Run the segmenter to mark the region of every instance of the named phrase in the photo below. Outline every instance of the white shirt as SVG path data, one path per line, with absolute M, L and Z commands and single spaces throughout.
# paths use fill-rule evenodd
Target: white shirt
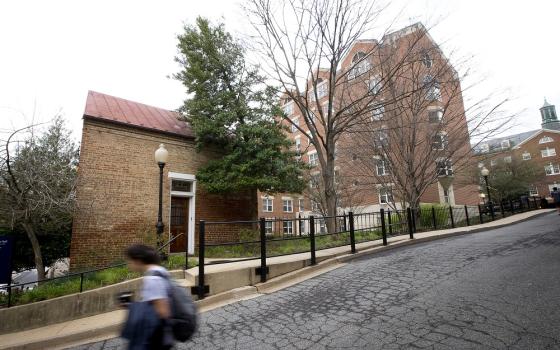
M 145 273 L 143 278 L 143 282 L 141 292 L 141 301 L 151 301 L 160 299 L 164 299 L 168 298 L 168 282 L 163 278 L 159 276 L 154 276 L 150 275 L 152 271 L 157 271 L 164 275 L 169 276 L 169 272 L 165 268 L 160 266 L 154 265 L 149 268 Z

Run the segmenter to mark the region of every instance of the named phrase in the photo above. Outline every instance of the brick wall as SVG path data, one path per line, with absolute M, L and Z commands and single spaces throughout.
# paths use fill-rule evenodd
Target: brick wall
M 160 143 L 164 143 L 169 153 L 169 159 L 164 170 L 163 207 L 164 236 L 168 238 L 170 202 L 171 201 L 169 172 L 193 174 L 214 155 L 209 151 L 196 152 L 193 141 L 187 139 L 110 124 L 86 118 L 84 121 L 78 174 L 77 197 L 78 207 L 74 217 L 70 257 L 72 268 L 99 266 L 110 264 L 122 258 L 122 253 L 126 246 L 134 242 L 155 243 L 155 225 L 157 218 L 159 169 L 154 160 L 154 152 Z M 200 219 L 215 220 L 249 219 L 254 217 L 255 210 L 254 206 L 255 196 L 249 193 L 223 196 L 206 193 L 201 185 L 197 185 L 195 215 L 193 225 Z M 207 242 L 227 241 L 237 234 L 234 228 L 215 232 L 207 237 Z

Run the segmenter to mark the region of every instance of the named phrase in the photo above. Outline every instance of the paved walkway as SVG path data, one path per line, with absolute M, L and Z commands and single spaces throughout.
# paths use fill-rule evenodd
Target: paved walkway
M 203 314 L 200 332 L 190 344 L 179 344 L 178 349 L 403 349 L 417 348 L 438 349 L 556 349 L 560 348 L 560 229 L 560 217 L 555 214 L 549 214 L 528 221 L 498 229 L 416 245 L 355 260 L 342 267 L 275 293 L 229 305 Z M 121 349 L 123 345 L 119 338 L 73 348 L 76 350 L 98 350 Z

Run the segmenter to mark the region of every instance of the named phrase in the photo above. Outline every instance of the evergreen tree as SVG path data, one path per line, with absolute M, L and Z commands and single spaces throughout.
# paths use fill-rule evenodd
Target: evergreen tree
M 222 24 L 212 26 L 207 19 L 198 17 L 195 25 L 186 25 L 183 34 L 178 36 L 178 44 L 179 54 L 175 60 L 181 64 L 182 70 L 173 76 L 183 83 L 189 96 L 179 111 L 192 126 L 195 133 L 197 149 L 205 148 L 218 149 L 221 153 L 221 157 L 211 161 L 198 171 L 197 178 L 209 192 L 224 193 L 248 190 L 270 192 L 301 192 L 304 187 L 302 163 L 296 160 L 295 153 L 290 150 L 291 142 L 287 138 L 283 128 L 276 116 L 282 113 L 278 105 L 278 97 L 274 88 L 266 85 L 256 66 L 249 65 L 245 60 L 245 48 L 227 32 Z

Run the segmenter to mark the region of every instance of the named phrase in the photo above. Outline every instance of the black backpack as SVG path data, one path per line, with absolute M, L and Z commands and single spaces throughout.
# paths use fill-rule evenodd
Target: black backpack
M 185 288 L 178 285 L 167 276 L 158 271 L 152 271 L 152 275 L 161 277 L 167 281 L 169 285 L 168 293 L 170 299 L 172 315 L 170 321 L 174 338 L 180 342 L 185 342 L 191 338 L 197 329 L 198 322 L 197 309 L 190 295 Z

